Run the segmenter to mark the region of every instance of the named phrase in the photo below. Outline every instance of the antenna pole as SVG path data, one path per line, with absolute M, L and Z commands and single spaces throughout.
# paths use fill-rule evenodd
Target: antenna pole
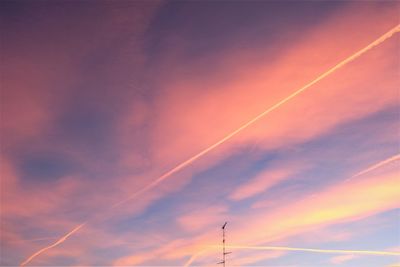
M 222 235 L 223 247 L 222 245 L 223 251 L 222 256 L 222 261 L 217 264 L 222 264 L 223 266 L 224 267 L 226 266 L 226 255 L 232 253 L 230 252 L 226 252 L 225 245 L 225 228 L 227 224 L 227 222 L 225 222 L 225 223 L 222 227 Z
M 226 260 L 225 245 L 225 229 L 226 223 L 222 229 L 223 231 L 223 267 L 225 267 Z

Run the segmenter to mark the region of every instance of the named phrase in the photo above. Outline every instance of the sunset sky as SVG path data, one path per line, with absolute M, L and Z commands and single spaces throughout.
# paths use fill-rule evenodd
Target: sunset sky
M 400 253 L 400 77 L 400 1 L 113 1 L 38 1 L 0 1 L 1 156 L 1 203 L 0 266 L 159 266 L 221 266 L 221 226 L 227 220 L 227 243 L 232 254 L 227 255 L 227 266 L 322 267 L 387 267 L 400 265 L 400 256 L 351 253 L 333 253 L 261 249 L 268 246 L 328 250 L 359 250 Z

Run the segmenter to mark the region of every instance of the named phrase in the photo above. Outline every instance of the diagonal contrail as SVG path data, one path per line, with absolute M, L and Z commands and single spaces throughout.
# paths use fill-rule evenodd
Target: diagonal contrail
M 219 146 L 229 140 L 236 135 L 273 111 L 305 91 L 318 82 L 331 74 L 342 67 L 354 60 L 374 47 L 380 44 L 386 40 L 391 37 L 396 33 L 400 31 L 400 25 L 396 26 L 370 44 L 352 55 L 339 63 L 310 82 L 294 92 L 269 108 L 257 116 L 223 138 L 217 142 L 200 152 L 178 165 L 155 180 L 149 184 L 126 199 L 119 202 L 113 206 L 118 206 L 132 199 L 154 187 L 160 183 L 173 174 L 177 172 L 193 162 Z
M 400 159 L 400 153 L 389 158 L 379 162 L 366 169 L 362 171 L 357 173 L 350 178 L 350 179 L 359 176 L 376 169 L 384 165 L 389 163 Z
M 202 254 L 206 252 L 212 248 L 210 247 L 205 249 L 204 249 L 200 251 L 195 254 L 192 255 L 189 259 L 183 266 L 184 267 L 189 267 L 196 258 L 200 256 Z
M 135 198 L 153 188 L 173 174 L 177 172 L 208 153 L 227 141 L 259 120 L 305 91 L 315 84 L 365 53 L 376 46 L 382 43 L 400 31 L 400 24 L 399 24 L 362 49 L 353 54 L 319 76 L 310 82 L 283 99 L 246 123 L 217 142 L 181 163 L 152 182 L 140 190 L 136 192 L 127 198 L 113 205 L 112 209 L 123 204 L 130 200 Z M 77 231 L 76 228 L 65 235 L 53 244 L 38 251 L 31 256 L 20 265 L 25 265 L 28 263 L 34 258 L 47 250 L 52 248 L 65 241 L 72 234 Z M 79 228 L 81 228 L 86 223 L 81 224 Z
M 360 250 L 350 250 L 328 249 L 302 248 L 294 247 L 270 246 L 248 246 L 234 245 L 224 246 L 229 249 L 240 249 L 259 250 L 282 251 L 293 251 L 310 252 L 314 253 L 335 254 L 352 254 L 365 255 L 388 256 L 400 256 L 400 252 L 388 251 L 382 251 Z M 221 248 L 221 246 L 210 246 L 207 250 L 207 248 L 195 254 L 185 263 L 184 267 L 189 267 L 194 260 L 200 255 L 204 253 L 212 248 Z
M 87 223 L 83 223 L 74 228 L 74 229 L 64 236 L 54 243 L 46 247 L 45 247 L 33 254 L 23 262 L 22 261 L 21 266 L 24 266 L 37 256 L 43 253 L 43 252 L 56 246 L 63 242 L 70 236 L 76 232 L 86 224 Z

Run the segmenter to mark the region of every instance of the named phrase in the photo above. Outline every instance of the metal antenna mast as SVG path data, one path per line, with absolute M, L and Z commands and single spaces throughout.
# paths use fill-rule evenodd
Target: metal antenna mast
M 223 257 L 222 261 L 217 264 L 223 264 L 223 267 L 225 267 L 226 261 L 226 255 L 231 253 L 233 252 L 226 252 L 225 247 L 225 228 L 227 224 L 227 223 L 226 221 L 222 227 L 222 234 L 223 240 L 222 238 L 223 244 L 223 251 L 222 255 Z

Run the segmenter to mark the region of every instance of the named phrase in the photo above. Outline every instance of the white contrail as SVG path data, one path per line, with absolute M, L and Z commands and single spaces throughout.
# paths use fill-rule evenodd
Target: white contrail
M 350 178 L 350 179 L 359 176 L 376 169 L 386 164 L 400 159 L 400 154 L 397 154 L 376 164 L 375 164 L 368 168 L 362 171 L 357 173 Z
M 273 246 L 248 246 L 234 245 L 224 246 L 229 249 L 239 249 L 260 250 L 264 250 L 287 251 L 293 251 L 310 252 L 314 253 L 335 254 L 352 254 L 365 255 L 388 256 L 400 256 L 400 252 L 388 251 L 384 251 L 362 250 L 350 250 L 330 249 L 326 249 L 304 248 L 293 247 Z M 197 257 L 212 248 L 220 248 L 223 246 L 210 246 L 207 250 L 207 248 L 195 254 L 185 263 L 184 267 L 188 267 Z
M 225 248 L 240 249 L 263 250 L 271 250 L 292 251 L 313 252 L 318 253 L 341 254 L 356 254 L 367 255 L 388 256 L 400 256 L 400 252 L 390 251 L 385 251 L 363 250 L 353 250 L 331 249 L 326 249 L 304 248 L 293 247 L 271 246 L 247 246 L 230 245 Z M 217 247 L 222 247 L 220 246 L 214 246 Z
M 237 129 L 226 136 L 217 142 L 181 163 L 152 182 L 140 190 L 136 192 L 127 198 L 113 205 L 112 208 L 119 206 L 153 188 L 172 175 L 206 154 L 232 138 L 239 133 L 270 113 L 305 91 L 318 82 L 359 57 L 368 51 L 391 37 L 400 31 L 400 24 L 399 24 L 362 49 L 353 54 L 316 78 L 280 101 L 269 108 Z M 72 231 L 63 236 L 63 237 L 53 244 L 36 252 L 25 261 L 22 263 L 25 265 L 34 258 L 49 249 L 65 241 L 66 238 L 76 231 Z M 82 227 L 86 222 L 81 225 Z
M 127 198 L 115 204 L 114 206 L 118 206 L 132 199 L 154 187 L 163 181 L 167 178 L 206 154 L 217 147 L 224 143 L 268 114 L 286 103 L 308 89 L 313 85 L 347 64 L 359 57 L 374 47 L 380 44 L 386 40 L 391 37 L 396 33 L 400 31 L 400 24 L 399 24 L 367 46 L 350 56 L 302 87 L 283 99 L 266 110 L 234 131 L 227 135 L 223 138 L 217 142 L 183 162 L 178 165 L 155 180 L 140 190 L 136 192 Z
M 24 266 L 37 256 L 41 254 L 47 250 L 52 248 L 58 245 L 63 242 L 70 236 L 76 232 L 86 224 L 87 223 L 83 223 L 74 228 L 74 229 L 67 234 L 65 235 L 54 243 L 46 247 L 45 247 L 38 251 L 33 254 L 19 265 Z

